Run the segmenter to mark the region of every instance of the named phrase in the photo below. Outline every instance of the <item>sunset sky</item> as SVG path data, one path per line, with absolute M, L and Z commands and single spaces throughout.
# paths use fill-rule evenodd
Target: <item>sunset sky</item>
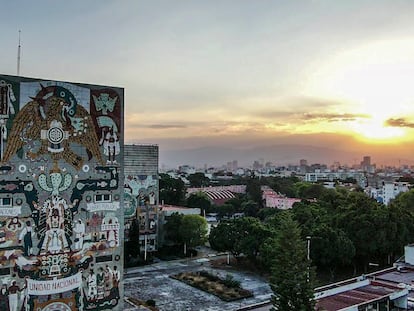
M 21 75 L 25 76 L 119 86 L 126 88 L 125 141 L 155 143 L 166 149 L 199 147 L 208 145 L 243 147 L 289 143 L 325 146 L 337 145 L 341 148 L 360 150 L 364 154 L 378 149 L 385 153 L 403 152 L 405 156 L 410 156 L 414 139 L 414 1 L 312 0 L 307 1 L 225 0 L 108 1 L 104 0 L 72 1 L 16 1 L 2 2 L 0 72 L 6 74 L 16 74 L 16 61 L 18 30 L 22 29 L 22 52 Z

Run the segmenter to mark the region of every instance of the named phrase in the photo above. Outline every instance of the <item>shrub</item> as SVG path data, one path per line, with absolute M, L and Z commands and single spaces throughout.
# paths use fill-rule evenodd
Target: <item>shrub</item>
M 240 281 L 236 280 L 235 280 L 233 276 L 229 274 L 227 274 L 225 280 L 224 278 L 223 282 L 227 287 L 232 288 L 240 288 Z

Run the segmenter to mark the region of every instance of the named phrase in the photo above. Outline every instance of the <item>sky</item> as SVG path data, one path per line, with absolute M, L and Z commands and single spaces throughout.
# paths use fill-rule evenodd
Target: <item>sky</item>
M 2 2 L 1 34 L 0 73 L 15 75 L 19 28 L 22 41 L 21 70 L 23 76 L 125 87 L 125 142 L 159 144 L 161 149 L 168 150 L 215 146 L 243 148 L 290 143 L 339 148 L 361 152 L 361 156 L 373 152 L 384 157 L 400 152 L 403 157 L 410 157 L 414 137 L 414 1 L 406 0 L 335 1 L 325 0 L 292 1 L 264 0 L 166 0 L 148 0 L 28 1 L 17 0 Z

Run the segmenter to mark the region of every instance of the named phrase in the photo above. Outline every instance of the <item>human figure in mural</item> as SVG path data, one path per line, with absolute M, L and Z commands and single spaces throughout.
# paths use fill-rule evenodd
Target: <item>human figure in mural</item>
M 104 149 L 104 154 L 108 157 L 107 164 L 114 164 L 116 163 L 115 156 L 119 154 L 120 152 L 120 147 L 119 138 L 116 132 L 112 126 L 104 135 L 104 129 L 102 132 L 102 136 L 100 142 L 101 146 L 102 144 Z
M 67 251 L 69 245 L 65 235 L 64 218 L 64 206 L 61 200 L 55 198 L 52 202 L 47 202 L 48 206 L 47 207 L 46 232 L 41 248 L 42 252 L 48 252 L 53 254 L 58 253 L 62 251 Z
M 18 293 L 22 291 L 26 287 L 21 288 L 17 285 L 15 280 L 13 280 L 11 285 L 8 289 L 9 294 L 8 298 L 9 302 L 9 310 L 12 311 L 17 311 L 18 309 Z
M 99 299 L 103 299 L 105 295 L 105 273 L 103 268 L 101 267 L 100 266 L 99 271 L 97 274 L 97 298 Z
M 156 203 L 155 198 L 155 194 L 152 190 L 149 194 L 149 204 L 151 205 L 155 205 Z
M 118 288 L 120 280 L 120 272 L 117 268 L 117 266 L 114 266 L 114 268 L 112 272 L 113 288 L 113 289 L 115 292 L 115 297 L 118 298 L 119 298 L 119 288 Z
M 112 281 L 113 279 L 112 274 L 112 270 L 108 267 L 110 266 L 106 265 L 104 273 L 105 291 L 105 296 L 109 296 L 112 286 Z
M 74 243 L 75 241 L 74 246 L 75 250 L 82 250 L 83 246 L 84 239 L 85 233 L 85 225 L 80 218 L 78 220 L 74 227 L 75 236 Z
M 9 302 L 8 297 L 9 293 L 7 288 L 7 284 L 3 283 L 0 290 L 0 310 L 8 311 L 9 309 Z
M 30 220 L 28 220 L 27 222 L 26 220 L 26 225 L 20 233 L 19 238 L 19 244 L 21 244 L 23 240 L 24 244 L 24 255 L 26 256 L 30 256 L 32 253 L 32 249 L 33 245 L 32 238 L 33 232 Z
M 90 273 L 87 278 L 87 283 L 88 289 L 87 296 L 89 300 L 95 299 L 97 295 L 97 277 L 94 273 L 93 268 L 92 270 L 91 268 Z

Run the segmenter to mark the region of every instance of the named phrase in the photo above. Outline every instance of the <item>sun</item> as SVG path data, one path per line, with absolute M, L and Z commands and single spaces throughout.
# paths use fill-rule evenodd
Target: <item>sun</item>
M 384 120 L 380 119 L 368 119 L 354 122 L 349 125 L 350 129 L 356 134 L 357 138 L 366 142 L 375 143 L 388 143 L 386 142 L 398 143 L 404 140 L 406 136 L 406 132 L 403 128 L 384 126 Z
M 373 143 L 389 141 L 401 141 L 409 135 L 409 131 L 400 127 L 390 127 L 386 121 L 393 118 L 404 118 L 410 115 L 414 115 L 414 89 L 413 85 L 414 69 L 414 42 L 410 39 L 403 38 L 398 40 L 393 39 L 374 42 L 352 48 L 347 51 L 341 52 L 320 64 L 320 68 L 316 68 L 307 90 L 314 96 L 322 96 L 336 100 L 341 103 L 336 108 L 337 112 L 368 116 L 364 118 L 359 118 L 355 121 L 350 121 L 347 126 L 352 135 Z

